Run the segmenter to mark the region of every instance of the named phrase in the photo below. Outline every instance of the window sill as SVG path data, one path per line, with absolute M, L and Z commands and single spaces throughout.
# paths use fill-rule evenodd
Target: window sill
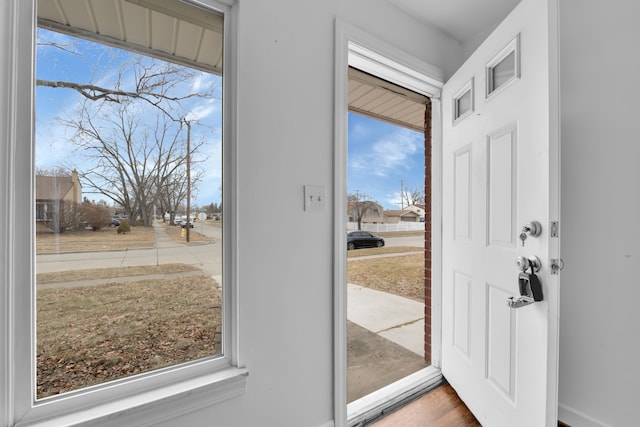
M 248 370 L 244 368 L 229 367 L 223 370 L 182 381 L 120 399 L 97 405 L 86 409 L 61 416 L 35 421 L 16 423 L 16 427 L 30 427 L 79 426 L 100 424 L 106 426 L 149 426 L 207 407 L 243 394 L 246 389 Z

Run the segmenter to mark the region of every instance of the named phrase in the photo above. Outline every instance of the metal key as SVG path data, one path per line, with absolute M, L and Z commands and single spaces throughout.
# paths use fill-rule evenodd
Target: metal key
M 519 235 L 521 242 L 522 240 L 522 245 L 524 248 L 525 242 L 525 241 L 527 238 L 527 233 L 523 231 L 520 235 L 520 237 Z

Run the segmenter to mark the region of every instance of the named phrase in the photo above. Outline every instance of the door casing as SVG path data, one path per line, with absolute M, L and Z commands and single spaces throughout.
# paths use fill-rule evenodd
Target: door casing
M 441 314 L 440 308 L 441 290 L 441 212 L 439 208 L 432 208 L 432 315 L 431 319 L 432 339 L 432 355 L 431 366 L 348 405 L 346 396 L 347 370 L 346 350 L 347 334 L 346 256 L 346 208 L 348 124 L 348 66 L 352 66 L 431 98 L 432 106 L 432 206 L 441 207 L 442 194 L 441 175 L 441 151 L 442 135 L 440 93 L 444 80 L 444 72 L 437 67 L 418 59 L 347 23 L 336 19 L 335 36 L 335 95 L 334 182 L 334 407 L 335 426 L 347 426 L 367 418 L 367 414 L 375 412 L 383 405 L 392 404 L 422 389 L 427 389 L 440 383 L 442 378 L 440 370 Z

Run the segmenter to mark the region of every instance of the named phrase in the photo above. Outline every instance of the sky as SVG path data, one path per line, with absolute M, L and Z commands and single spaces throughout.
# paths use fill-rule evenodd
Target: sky
M 375 200 L 387 210 L 396 210 L 401 208 L 401 201 L 400 194 L 402 186 L 411 190 L 424 186 L 424 137 L 422 133 L 369 118 L 349 112 L 348 123 L 348 194 L 358 193 L 368 195 L 370 200 Z
M 402 185 L 410 190 L 422 186 L 424 181 L 424 141 L 421 133 L 357 115 L 349 112 L 348 167 L 348 192 L 368 195 L 368 199 L 377 201 L 386 209 L 401 209 L 400 193 Z M 120 65 L 131 53 L 39 28 L 36 74 L 38 79 L 56 80 L 95 84 L 106 87 L 113 85 Z M 61 166 L 81 171 L 92 167 L 92 162 L 83 151 L 74 148 L 72 131 L 60 123 L 60 119 L 74 117 L 74 113 L 84 98 L 74 90 L 36 86 L 36 168 L 53 168 Z M 208 159 L 200 165 L 205 172 L 204 181 L 200 184 L 192 202 L 200 206 L 221 202 L 221 95 L 218 91 L 216 98 L 191 100 L 185 106 L 186 116 L 197 119 L 201 125 L 192 126 L 192 141 L 205 140 L 202 155 Z M 201 72 L 192 82 L 185 82 L 185 90 L 195 90 L 204 85 L 211 84 L 221 87 L 221 77 Z M 93 200 L 107 199 L 101 195 L 82 194 Z M 46 41 L 57 43 L 58 47 L 50 46 Z
M 113 87 L 121 64 L 132 54 L 125 51 L 39 28 L 38 37 L 36 77 L 40 79 L 98 85 L 104 87 Z M 73 117 L 84 98 L 74 90 L 65 88 L 52 88 L 36 86 L 36 141 L 35 156 L 36 168 L 50 169 L 60 167 L 81 171 L 91 169 L 93 162 L 83 150 L 77 149 L 73 143 L 73 132 L 59 121 Z M 200 156 L 200 166 L 205 173 L 204 181 L 199 185 L 192 202 L 202 206 L 212 203 L 221 203 L 221 112 L 221 89 L 215 89 L 213 99 L 191 99 L 184 103 L 183 114 L 194 121 L 191 131 L 191 142 L 204 141 Z M 208 85 L 221 88 L 221 77 L 199 71 L 193 80 L 182 82 L 182 89 L 186 93 Z M 140 107 L 139 113 L 145 123 L 154 123 L 154 107 Z M 104 195 L 86 194 L 82 194 L 91 200 L 108 200 Z M 134 81 L 130 70 L 124 70 L 123 81 L 130 83 Z M 181 137 L 186 141 L 186 129 Z M 55 42 L 57 47 L 52 46 L 47 42 Z

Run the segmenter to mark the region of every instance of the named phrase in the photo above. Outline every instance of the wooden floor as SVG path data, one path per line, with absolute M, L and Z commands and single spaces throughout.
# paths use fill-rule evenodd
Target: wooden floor
M 481 426 L 481 425 L 460 399 L 450 385 L 446 384 L 429 392 L 403 407 L 381 419 L 370 424 L 371 427 L 458 427 Z

